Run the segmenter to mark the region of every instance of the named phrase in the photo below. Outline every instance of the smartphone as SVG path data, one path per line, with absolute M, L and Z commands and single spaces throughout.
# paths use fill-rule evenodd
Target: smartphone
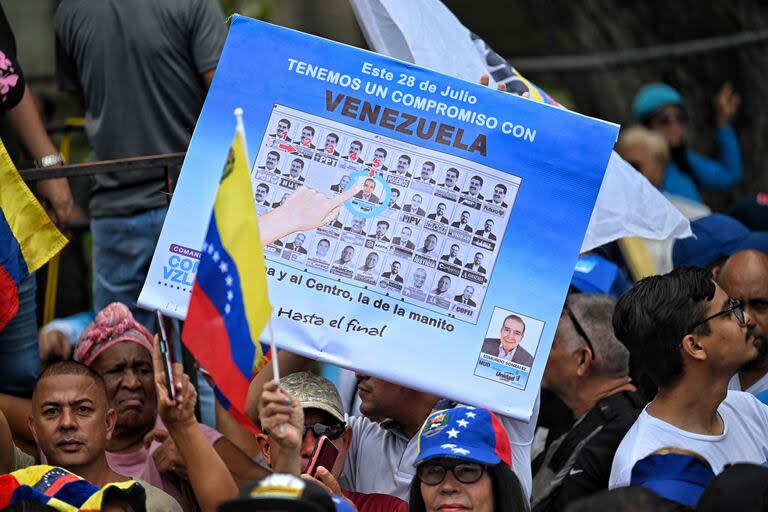
M 324 435 L 320 437 L 304 473 L 308 474 L 313 477 L 316 477 L 317 468 L 321 466 L 330 471 L 332 468 L 335 462 L 339 452 L 338 450 L 328 437 Z
M 157 330 L 159 334 L 159 344 L 162 358 L 163 358 L 165 378 L 165 383 L 170 399 L 175 401 L 175 388 L 173 378 L 172 365 L 173 361 L 172 359 L 173 343 L 175 339 L 175 326 L 172 318 L 166 317 L 158 310 L 156 312 Z

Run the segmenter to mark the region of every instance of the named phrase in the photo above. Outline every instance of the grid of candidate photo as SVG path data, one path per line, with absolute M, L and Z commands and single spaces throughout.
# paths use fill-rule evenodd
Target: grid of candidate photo
M 355 179 L 361 179 L 362 190 L 351 200 L 356 206 L 344 210 L 335 221 L 309 232 L 294 233 L 264 248 L 267 258 L 287 264 L 298 269 L 336 279 L 455 318 L 475 323 L 520 184 L 520 178 L 464 160 L 361 130 L 276 104 L 251 171 L 254 199 L 259 216 L 277 207 L 299 186 L 306 185 L 329 194 L 341 193 Z

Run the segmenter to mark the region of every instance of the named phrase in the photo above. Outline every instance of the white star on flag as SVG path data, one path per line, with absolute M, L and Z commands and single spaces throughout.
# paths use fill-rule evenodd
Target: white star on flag
M 208 243 L 206 242 L 204 242 L 202 247 L 202 251 L 205 252 L 206 252 L 208 247 Z
M 451 449 L 456 447 L 456 445 L 455 444 L 447 443 L 440 446 L 442 447 L 440 448 L 445 449 Z
M 210 255 L 212 255 L 214 251 L 214 249 L 213 245 L 208 245 L 207 249 L 207 253 Z
M 218 262 L 220 258 L 218 251 L 215 251 L 213 254 L 212 259 L 213 257 L 214 262 Z
M 225 261 L 224 263 L 223 260 L 219 266 L 219 268 L 223 273 L 228 271 L 228 266 Z
M 471 451 L 463 448 L 454 448 L 450 450 L 455 454 L 464 455 L 468 455 L 470 452 Z
M 227 300 L 230 301 L 233 299 L 233 293 L 230 289 L 228 292 L 227 290 Z
M 464 415 L 470 418 L 475 418 L 476 414 L 472 412 L 468 412 Z
M 451 438 L 457 438 L 459 433 L 460 433 L 458 430 L 452 429 L 448 431 L 447 432 L 449 440 Z
M 466 428 L 468 425 L 468 421 L 464 419 L 458 419 L 457 422 L 458 426 Z
M 226 304 L 224 310 L 225 308 L 225 314 L 229 314 L 231 310 L 231 308 L 230 304 Z
M 233 280 L 231 276 L 229 275 L 228 274 L 226 278 L 225 277 L 225 281 L 227 285 L 228 286 L 232 286 Z

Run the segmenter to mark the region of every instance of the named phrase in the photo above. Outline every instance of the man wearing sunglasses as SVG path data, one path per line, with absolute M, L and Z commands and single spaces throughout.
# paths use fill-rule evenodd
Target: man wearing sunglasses
M 260 399 L 259 417 L 265 433 L 256 437 L 265 459 L 279 472 L 305 473 L 321 437 L 326 436 L 339 452 L 332 467 L 319 469 L 316 474 L 317 480 L 331 492 L 349 499 L 360 512 L 377 512 L 382 511 L 407 512 L 408 506 L 403 500 L 389 495 L 374 493 L 359 493 L 341 489 L 338 482 L 346 461 L 352 438 L 352 429 L 346 424 L 340 395 L 332 382 L 310 372 L 303 371 L 290 374 L 281 379 L 279 388 L 272 383 L 266 385 Z
M 577 422 L 572 428 L 550 444 L 548 448 L 534 463 L 533 508 L 534 512 L 564 510 L 570 502 L 607 488 L 613 457 L 617 447 L 642 410 L 644 402 L 629 379 L 629 351 L 613 336 L 612 317 L 616 300 L 609 295 L 591 294 L 573 294 L 567 299 L 557 327 L 541 386 L 554 392 L 570 409 Z
M 613 461 L 609 483 L 610 488 L 628 485 L 634 463 L 661 448 L 676 447 L 696 452 L 705 458 L 715 472 L 720 473 L 727 464 L 742 462 L 762 464 L 768 461 L 768 409 L 752 395 L 739 391 L 728 391 L 728 381 L 743 365 L 757 356 L 757 349 L 749 318 L 739 301 L 730 297 L 712 281 L 709 271 L 696 267 L 684 267 L 662 276 L 644 278 L 619 299 L 614 312 L 613 323 L 616 336 L 627 346 L 640 348 L 631 352 L 639 358 L 643 369 L 658 386 L 658 393 L 641 413 L 620 444 Z
M 670 158 L 667 164 L 661 190 L 667 193 L 685 198 L 696 203 L 702 202 L 698 188 L 719 189 L 731 187 L 741 181 L 743 175 L 739 145 L 734 131 L 730 124 L 738 109 L 741 99 L 734 91 L 731 83 L 726 83 L 717 94 L 714 101 L 717 124 L 717 134 L 720 153 L 718 160 L 712 160 L 687 148 L 687 139 L 686 135 L 688 119 L 685 103 L 679 93 L 667 84 L 656 83 L 647 85 L 640 89 L 633 102 L 633 108 L 636 119 L 665 138 L 670 148 Z

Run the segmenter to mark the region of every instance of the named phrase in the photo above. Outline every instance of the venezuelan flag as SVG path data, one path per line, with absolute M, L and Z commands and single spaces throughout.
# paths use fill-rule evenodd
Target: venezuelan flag
M 218 388 L 237 412 L 244 413 L 248 387 L 251 379 L 267 362 L 268 355 L 258 338 L 272 313 L 267 292 L 265 262 L 253 200 L 242 128 L 238 128 L 224 168 L 207 232 L 182 334 L 183 341 L 201 364 L 210 373 Z
M 100 488 L 62 468 L 44 465 L 37 465 L 0 476 L 0 507 L 4 508 L 13 504 L 35 502 L 44 504 L 60 512 L 76 512 L 99 511 L 110 501 L 128 505 L 134 511 L 145 510 L 146 492 L 138 483 L 132 480 L 116 483 L 112 483 Z
M 15 167 L 2 141 L 0 141 L 0 330 L 14 317 L 18 310 L 18 285 L 21 280 L 38 269 L 66 245 L 67 240 L 53 224 L 44 210 L 22 179 Z

